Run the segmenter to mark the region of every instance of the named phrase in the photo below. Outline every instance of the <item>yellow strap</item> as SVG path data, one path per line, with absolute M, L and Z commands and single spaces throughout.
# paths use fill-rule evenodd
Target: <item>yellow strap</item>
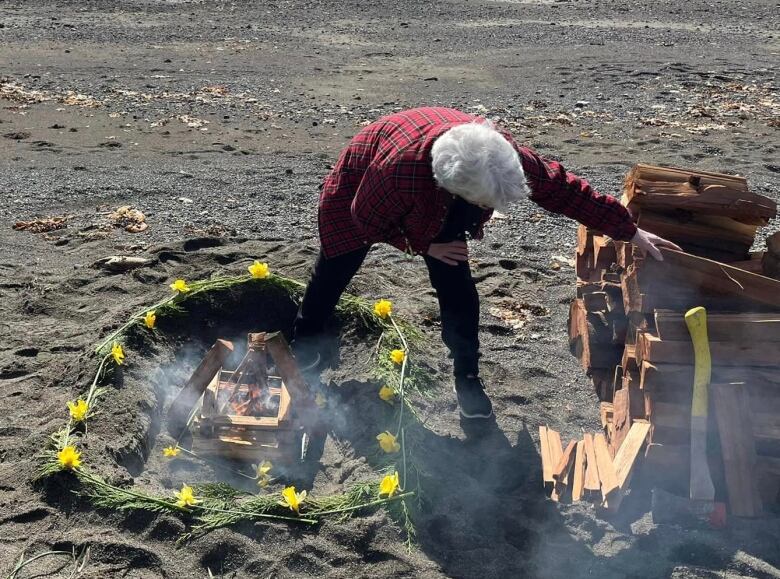
M 685 315 L 685 321 L 692 339 L 695 365 L 692 406 L 692 416 L 707 416 L 708 400 L 708 385 L 711 380 L 711 369 L 712 365 L 707 330 L 707 317 L 705 308 L 697 307 L 688 311 Z

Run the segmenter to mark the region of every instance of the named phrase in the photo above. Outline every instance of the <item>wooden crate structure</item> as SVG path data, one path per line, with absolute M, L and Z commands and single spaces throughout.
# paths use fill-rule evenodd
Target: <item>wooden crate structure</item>
M 313 415 L 310 391 L 300 373 L 287 343 L 282 334 L 278 333 L 249 333 L 247 354 L 236 369 L 229 370 L 222 367 L 233 348 L 231 343 L 220 340 L 208 354 L 178 397 L 183 399 L 181 406 L 194 398 L 193 392 L 202 392 L 199 408 L 192 422 L 192 452 L 207 458 L 223 458 L 258 463 L 264 460 L 271 460 L 277 463 L 292 463 L 305 458 L 311 424 L 304 421 L 304 416 L 310 421 Z M 262 396 L 264 401 L 257 406 L 258 412 L 248 414 L 237 411 L 237 406 L 255 403 L 252 396 Z M 178 399 L 169 412 L 169 419 L 182 414 Z M 269 368 L 276 371 L 269 375 Z

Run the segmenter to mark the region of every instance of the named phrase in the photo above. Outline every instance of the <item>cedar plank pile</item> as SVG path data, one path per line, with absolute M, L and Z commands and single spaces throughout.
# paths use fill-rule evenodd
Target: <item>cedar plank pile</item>
M 768 238 L 766 252 L 750 253 L 757 229 L 776 216 L 776 202 L 750 191 L 743 177 L 639 164 L 627 174 L 622 199 L 639 227 L 679 244 L 685 252 L 663 250 L 663 262 L 643 255 L 628 242 L 613 241 L 582 226 L 578 230 L 576 299 L 570 304 L 569 329 L 570 348 L 591 380 L 601 403 L 602 432 L 571 442 L 562 452 L 559 434 L 546 426 L 540 429 L 543 451 L 544 483 L 554 500 L 590 498 L 610 511 L 617 510 L 635 472 L 642 482 L 687 497 L 690 483 L 690 422 L 694 369 L 693 347 L 683 315 L 697 305 L 706 307 L 712 366 L 708 420 L 708 461 L 718 494 L 734 516 L 759 516 L 766 506 L 780 501 L 780 280 L 780 233 Z

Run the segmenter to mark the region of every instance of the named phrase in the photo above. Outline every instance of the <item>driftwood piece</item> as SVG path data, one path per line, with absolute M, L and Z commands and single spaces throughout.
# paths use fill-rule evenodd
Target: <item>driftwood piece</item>
M 107 270 L 113 273 L 121 273 L 132 270 L 137 268 L 149 266 L 155 263 L 158 260 L 134 256 L 109 256 L 93 262 L 92 267 L 94 268 Z

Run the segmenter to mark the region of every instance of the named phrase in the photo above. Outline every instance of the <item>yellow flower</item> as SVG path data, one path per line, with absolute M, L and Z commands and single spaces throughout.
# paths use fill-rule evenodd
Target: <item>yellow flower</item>
M 66 402 L 69 409 L 71 418 L 76 422 L 80 422 L 84 420 L 87 416 L 89 409 L 87 402 L 81 399 L 76 402 Z
M 253 278 L 259 279 L 263 279 L 269 276 L 270 271 L 267 263 L 263 262 L 254 261 L 254 263 L 247 268 Z
M 286 488 L 282 492 L 282 496 L 284 500 L 278 503 L 282 506 L 288 507 L 292 510 L 299 514 L 300 505 L 306 500 L 306 490 L 296 493 L 294 485 Z
M 255 467 L 257 476 L 257 483 L 261 488 L 265 488 L 270 484 L 271 480 L 269 473 L 273 467 L 272 463 L 269 461 L 264 461 Z
M 187 508 L 195 505 L 202 502 L 194 496 L 193 489 L 187 485 L 183 485 L 180 491 L 173 494 L 177 500 L 176 504 L 178 507 Z
M 156 321 L 156 314 L 154 310 L 152 310 L 147 312 L 144 318 L 144 322 L 147 328 L 152 329 L 155 327 Z
M 73 469 L 78 468 L 81 464 L 81 454 L 74 447 L 69 445 L 64 447 L 61 451 L 58 452 L 57 456 L 59 464 L 65 469 Z
M 406 356 L 404 351 L 399 349 L 395 349 L 390 352 L 390 359 L 396 364 L 402 364 Z
M 267 476 L 274 466 L 271 462 L 266 460 L 257 465 L 256 469 L 258 477 L 262 477 Z
M 122 347 L 118 342 L 114 342 L 112 346 L 111 353 L 112 356 L 117 365 L 122 365 L 125 358 L 125 354 Z
M 181 450 L 177 445 L 176 447 L 172 446 L 169 446 L 163 449 L 163 455 L 166 457 L 176 457 L 181 451 Z
M 175 292 L 182 293 L 186 293 L 192 290 L 187 284 L 185 280 L 181 279 L 177 279 L 176 281 L 168 286 Z
M 323 392 L 318 392 L 315 396 L 315 403 L 320 409 L 325 408 L 325 407 L 327 403 L 326 397 L 321 393 Z
M 376 302 L 374 306 L 374 313 L 381 318 L 386 318 L 391 315 L 392 311 L 392 303 L 388 300 L 383 299 Z
M 395 390 L 391 387 L 387 385 L 383 385 L 380 389 L 378 394 L 381 399 L 386 402 L 392 404 L 395 396 Z
M 400 450 L 400 445 L 397 441 L 396 437 L 388 431 L 384 431 L 386 432 L 381 433 L 376 437 L 382 450 L 386 453 L 394 453 Z
M 391 498 L 399 489 L 400 485 L 399 479 L 399 475 L 396 470 L 393 475 L 386 475 L 381 481 L 379 487 L 379 495 L 386 495 Z

